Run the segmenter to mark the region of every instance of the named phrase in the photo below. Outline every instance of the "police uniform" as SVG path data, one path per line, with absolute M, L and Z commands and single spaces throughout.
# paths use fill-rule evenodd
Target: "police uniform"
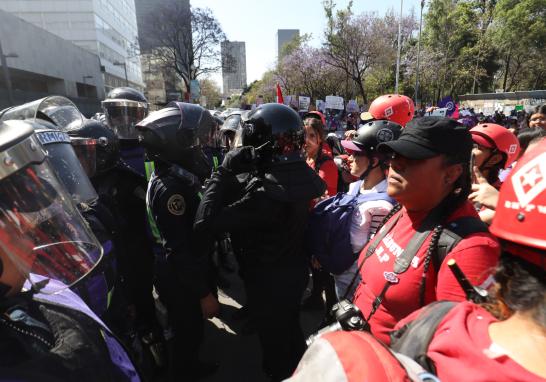
M 196 232 L 214 234 L 230 232 L 239 249 L 240 265 L 244 273 L 248 304 L 256 323 L 263 353 L 263 368 L 275 381 L 287 378 L 295 368 L 305 349 L 305 343 L 299 320 L 300 302 L 308 279 L 306 258 L 303 249 L 303 241 L 307 218 L 309 201 L 321 195 L 325 189 L 325 184 L 303 160 L 294 162 L 271 165 L 264 177 L 251 176 L 241 183 L 235 176 L 222 167 L 208 181 L 196 219 L 195 226 Z
M 100 202 L 110 209 L 120 230 L 117 235 L 122 245 L 116 248 L 118 256 L 118 271 L 122 280 L 123 294 L 129 303 L 134 305 L 136 310 L 135 322 L 130 324 L 135 326 L 140 332 L 152 330 L 158 326 L 155 316 L 155 307 L 152 294 L 153 284 L 153 272 L 154 256 L 147 228 L 146 217 L 146 179 L 121 161 L 117 166 L 104 173 L 93 177 L 92 181 L 99 195 Z M 118 322 L 117 325 L 127 326 L 127 322 Z
M 152 175 L 148 186 L 147 199 L 148 207 L 162 237 L 166 257 L 156 259 L 156 286 L 159 292 L 160 299 L 166 306 L 169 316 L 169 321 L 175 332 L 172 357 L 175 375 L 181 376 L 179 370 L 187 374 L 197 370 L 190 370 L 199 364 L 198 356 L 203 334 L 203 319 L 201 310 L 200 299 L 210 294 L 207 251 L 197 252 L 195 243 L 196 237 L 192 232 L 193 222 L 200 199 L 201 184 L 196 176 L 176 165 L 169 165 L 156 160 L 156 169 Z

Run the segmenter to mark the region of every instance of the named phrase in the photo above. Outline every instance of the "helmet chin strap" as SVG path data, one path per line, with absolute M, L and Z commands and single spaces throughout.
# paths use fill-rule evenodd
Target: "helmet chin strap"
M 377 164 L 373 165 L 373 158 L 369 157 L 368 156 L 369 163 L 366 169 L 359 179 L 362 180 L 364 180 L 369 174 L 372 170 L 379 166 L 380 163 L 378 159 Z
M 478 168 L 480 172 L 483 172 L 485 170 L 489 170 L 493 167 L 491 166 L 487 166 L 487 165 L 490 160 L 498 151 L 497 149 L 493 149 L 488 156 L 482 163 Z

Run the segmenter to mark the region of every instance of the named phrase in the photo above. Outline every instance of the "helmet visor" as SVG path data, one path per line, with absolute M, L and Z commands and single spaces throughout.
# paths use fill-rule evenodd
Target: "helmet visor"
M 89 203 L 97 199 L 98 196 L 75 152 L 70 143 L 70 139 L 68 135 L 62 132 L 56 131 L 45 131 L 36 133 L 38 139 L 46 151 L 51 165 L 74 202 L 77 204 L 82 203 Z
M 102 257 L 102 248 L 63 189 L 46 158 L 41 164 L 33 164 L 8 176 L 0 181 L 0 250 L 4 252 L 19 270 L 33 284 L 46 279 L 55 279 L 70 287 L 91 271 Z M 49 292 L 58 292 L 58 288 Z
M 91 178 L 96 174 L 97 166 L 97 148 L 98 140 L 90 138 L 85 138 L 71 137 L 70 139 L 72 147 L 83 169 L 89 178 Z
M 148 104 L 142 102 L 127 100 L 106 100 L 101 103 L 105 114 L 105 120 L 108 126 L 115 131 L 120 139 L 138 139 L 138 133 L 134 126 L 148 115 Z
M 30 119 L 34 120 L 38 118 L 52 122 L 61 130 L 66 131 L 80 128 L 82 126 L 84 119 L 78 108 L 67 98 L 60 96 L 51 96 L 8 109 L 1 115 L 0 120 L 19 120 Z

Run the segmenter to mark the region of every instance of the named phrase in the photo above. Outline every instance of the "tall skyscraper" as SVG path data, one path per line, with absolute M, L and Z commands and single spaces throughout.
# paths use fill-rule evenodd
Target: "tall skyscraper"
M 229 95 L 240 93 L 246 86 L 246 53 L 245 42 L 229 41 L 225 41 L 221 43 L 222 66 L 223 88 L 223 95 Z
M 282 50 L 285 44 L 289 43 L 291 41 L 296 37 L 299 37 L 299 29 L 278 29 L 277 34 L 277 58 L 279 58 L 282 53 Z
M 177 13 L 184 14 L 184 19 L 180 19 L 180 23 L 186 24 L 189 30 L 191 22 L 190 4 L 190 0 L 134 0 L 135 6 L 138 30 L 138 36 L 141 50 L 144 54 L 155 48 L 153 40 L 148 37 L 152 34 L 150 33 L 148 20 L 150 15 L 159 10 L 173 8 Z
M 0 8 L 56 35 L 100 56 L 100 62 L 104 69 L 104 84 L 106 93 L 114 87 L 129 85 L 140 89 L 144 87 L 141 70 L 140 60 L 138 56 L 139 49 L 137 35 L 137 25 L 134 0 L 43 0 L 39 1 L 31 0 L 0 0 Z

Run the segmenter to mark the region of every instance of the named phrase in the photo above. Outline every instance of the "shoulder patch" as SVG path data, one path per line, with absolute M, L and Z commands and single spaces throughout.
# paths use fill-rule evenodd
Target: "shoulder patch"
M 184 214 L 186 208 L 186 204 L 184 199 L 182 195 L 180 194 L 175 194 L 171 196 L 170 197 L 167 202 L 167 208 L 169 212 L 173 215 L 180 216 Z

